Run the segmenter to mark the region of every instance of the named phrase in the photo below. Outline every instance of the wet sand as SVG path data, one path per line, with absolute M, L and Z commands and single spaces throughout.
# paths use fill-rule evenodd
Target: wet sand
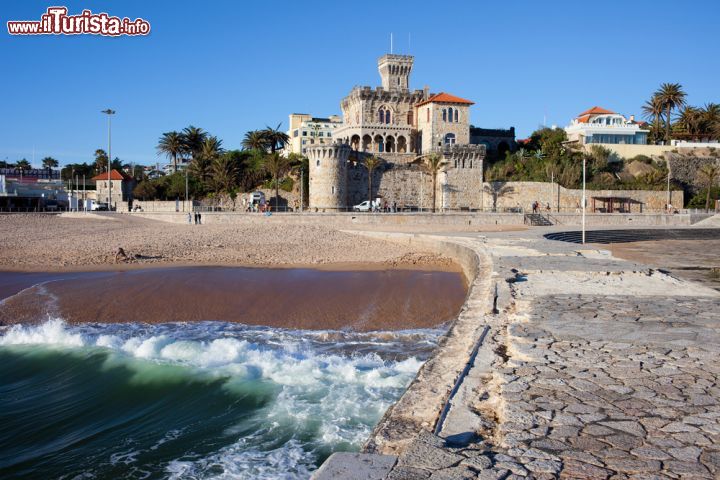
M 0 324 L 35 322 L 54 316 L 63 318 L 70 323 L 89 322 L 130 322 L 153 323 L 202 321 L 223 321 L 286 328 L 309 329 L 352 329 L 357 331 L 392 330 L 435 327 L 456 317 L 465 299 L 467 289 L 463 275 L 459 272 L 416 270 L 372 270 L 326 271 L 311 269 L 280 269 L 213 267 L 174 267 L 112 272 L 60 273 L 24 273 L 0 272 L 0 298 L 6 298 L 0 305 Z M 40 286 L 27 288 L 42 282 L 47 282 Z

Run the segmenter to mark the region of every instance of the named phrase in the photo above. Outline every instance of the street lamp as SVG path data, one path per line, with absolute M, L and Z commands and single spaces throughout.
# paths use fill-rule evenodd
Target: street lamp
M 108 203 L 108 211 L 111 211 L 112 208 L 111 203 L 111 157 L 111 116 L 116 113 L 113 109 L 107 109 L 100 112 L 108 116 L 108 195 L 107 199 Z
M 582 244 L 584 245 L 586 242 L 586 156 L 587 155 L 583 154 L 583 170 L 582 177 L 583 175 L 582 188 Z

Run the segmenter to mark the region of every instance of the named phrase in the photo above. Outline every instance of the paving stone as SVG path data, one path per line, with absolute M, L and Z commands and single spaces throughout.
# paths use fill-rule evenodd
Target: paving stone
M 564 462 L 560 476 L 561 479 L 606 479 L 613 473 L 609 470 L 593 465 L 572 460 Z
M 636 421 L 606 421 L 604 422 L 600 422 L 600 426 L 601 425 L 628 433 L 635 436 L 641 437 L 645 437 L 646 431 L 640 423 Z
M 669 448 L 667 451 L 671 456 L 678 460 L 686 462 L 693 462 L 697 460 L 701 452 L 699 448 L 692 446 L 685 446 L 687 447 L 675 448 Z
M 644 446 L 633 449 L 630 453 L 642 459 L 663 460 L 669 459 L 671 457 L 667 453 L 657 448 L 649 446 Z
M 605 462 L 608 469 L 623 473 L 643 473 L 660 471 L 661 467 L 661 462 L 654 460 L 638 460 L 615 458 L 610 458 Z
M 524 464 L 525 468 L 534 473 L 546 473 L 550 474 L 555 475 L 559 473 L 561 467 L 561 463 L 554 460 L 550 460 L 536 459 L 528 463 Z
M 477 478 L 477 472 L 469 467 L 461 465 L 461 466 L 447 468 L 433 472 L 429 479 L 433 480 L 471 480 Z

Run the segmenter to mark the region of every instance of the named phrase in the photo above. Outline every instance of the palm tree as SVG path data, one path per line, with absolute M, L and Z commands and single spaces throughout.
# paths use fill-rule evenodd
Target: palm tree
M 279 130 L 282 124 L 278 124 L 277 128 L 272 128 L 268 126 L 263 130 L 261 132 L 265 139 L 267 147 L 268 145 L 271 153 L 275 153 L 277 149 L 278 150 L 282 150 L 287 144 L 290 140 L 290 137 L 286 133 Z
M 373 176 L 374 170 L 378 168 L 383 162 L 380 158 L 370 155 L 363 160 L 362 165 L 367 169 L 368 173 L 368 199 L 371 203 L 372 207 L 372 190 Z
M 184 153 L 190 156 L 191 160 L 196 158 L 201 149 L 204 142 L 208 137 L 208 133 L 201 128 L 190 125 L 184 129 L 181 133 L 184 146 Z
M 276 211 L 279 206 L 279 180 L 288 172 L 291 167 L 291 164 L 289 159 L 277 153 L 271 153 L 266 156 L 264 160 L 264 168 L 272 175 L 275 186 L 275 205 Z
M 55 159 L 51 157 L 46 157 L 42 159 L 42 166 L 47 169 L 50 170 L 50 169 L 58 167 L 59 163 L 58 160 Z
M 102 173 L 106 171 L 108 163 L 108 157 L 106 152 L 102 149 L 97 149 L 94 153 L 95 161 L 94 166 L 95 164 L 95 170 L 97 174 Z
M 643 116 L 648 120 L 652 122 L 652 127 L 653 137 L 655 141 L 659 140 L 661 128 L 661 115 L 662 117 L 664 107 L 660 97 L 655 93 L 648 102 L 647 100 L 642 107 Z
M 707 136 L 712 136 L 717 135 L 714 130 L 720 131 L 720 105 L 713 103 L 707 103 L 701 111 L 704 118 L 705 124 L 705 131 L 702 133 Z
M 254 130 L 246 133 L 241 143 L 244 149 L 248 150 L 267 151 L 269 146 L 268 144 L 268 140 L 265 135 L 264 131 L 258 130 Z
M 224 151 L 221 140 L 214 136 L 208 136 L 202 143 L 195 155 L 189 166 L 190 173 L 195 177 L 201 180 L 204 184 L 208 185 L 213 174 L 213 167 L 214 163 Z
M 233 201 L 233 207 L 234 209 L 237 189 L 236 190 L 237 165 L 229 155 L 221 155 L 213 160 L 211 169 L 212 171 L 212 179 L 214 188 L 219 192 L 223 192 L 229 195 Z
M 432 212 L 436 212 L 436 195 L 437 175 L 444 167 L 446 163 L 442 155 L 438 153 L 432 153 L 425 156 L 421 157 L 421 168 L 432 176 Z
M 712 187 L 716 184 L 720 175 L 720 169 L 717 165 L 713 164 L 707 164 L 699 169 L 698 174 L 698 180 L 705 186 L 707 190 L 706 197 L 706 207 L 705 205 L 706 212 L 709 211 L 710 201 L 710 196 Z
M 15 167 L 16 168 L 22 170 L 27 170 L 31 169 L 31 164 L 24 158 L 16 162 Z
M 677 83 L 663 83 L 655 94 L 655 95 L 659 97 L 666 113 L 666 135 L 665 139 L 668 145 L 670 144 L 671 134 L 671 114 L 674 109 L 683 107 L 685 103 L 686 94 L 683 90 L 681 85 Z
M 173 172 L 177 172 L 177 160 L 186 150 L 184 135 L 175 131 L 163 133 L 158 143 L 157 148 L 158 153 L 163 154 L 167 157 L 172 159 L 173 167 Z
M 695 107 L 690 106 L 686 106 L 680 110 L 677 119 L 678 125 L 690 136 L 695 137 L 702 134 L 704 130 L 705 117 L 702 111 Z

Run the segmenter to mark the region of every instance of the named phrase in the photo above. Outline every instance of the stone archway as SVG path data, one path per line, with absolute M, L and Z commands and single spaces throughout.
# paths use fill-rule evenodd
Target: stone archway
M 385 152 L 390 153 L 394 153 L 395 151 L 395 139 L 393 136 L 389 135 L 385 138 Z
M 360 136 L 358 135 L 353 135 L 350 140 L 350 145 L 353 150 L 358 151 L 360 148 Z
M 380 135 L 376 135 L 374 139 L 375 148 L 374 149 L 375 152 L 383 153 L 384 151 L 384 141 L 382 136 Z
M 372 139 L 369 134 L 368 136 L 367 134 L 362 137 L 362 151 L 366 152 L 370 150 L 372 143 Z
M 407 153 L 407 141 L 405 137 L 403 136 L 398 136 L 397 141 L 397 152 L 400 153 Z

